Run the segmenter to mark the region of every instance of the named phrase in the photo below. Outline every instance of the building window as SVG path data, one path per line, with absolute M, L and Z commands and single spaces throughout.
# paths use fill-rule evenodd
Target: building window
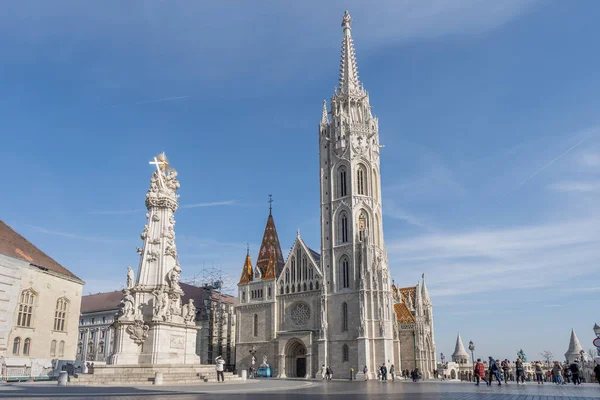
M 343 257 L 341 261 L 341 273 L 340 280 L 341 288 L 349 288 L 350 278 L 349 262 L 347 258 Z
M 79 340 L 82 340 L 84 336 L 84 332 L 82 330 L 79 334 Z
M 289 270 L 290 269 L 286 270 L 285 275 L 285 283 L 288 284 L 290 283 L 290 275 Z M 293 258 L 292 261 L 292 269 L 294 264 L 294 262 Z
M 345 343 L 342 348 L 342 353 L 343 362 L 349 362 L 349 349 L 347 345 Z
M 258 337 L 258 315 L 256 314 L 254 314 L 253 323 L 253 333 L 254 337 Z
M 316 290 L 319 290 L 319 283 L 317 280 L 316 285 Z
M 303 272 L 302 272 L 304 280 L 308 279 L 308 265 L 307 258 L 304 256 L 302 260 L 303 266 Z
M 365 232 L 368 227 L 368 224 L 366 216 L 364 212 L 361 212 L 360 216 L 359 217 L 359 227 L 358 225 L 359 231 L 359 240 L 364 240 L 365 236 Z
M 102 322 L 105 323 L 106 323 L 106 317 L 102 317 Z
M 339 196 L 342 197 L 347 195 L 347 189 L 346 172 L 346 168 L 344 167 L 340 167 L 339 170 Z
M 99 344 L 99 348 L 98 350 L 99 354 L 104 354 L 104 342 L 100 342 Z
M 24 342 L 23 349 L 23 354 L 24 356 L 28 356 L 30 353 L 31 344 L 31 340 L 30 338 L 26 338 Z
M 13 345 L 13 355 L 19 355 L 20 349 L 21 339 L 20 337 L 16 337 L 14 340 Z
M 295 258 L 292 259 L 291 268 L 291 281 L 294 282 L 295 282 L 296 278 L 296 265 Z
M 340 233 L 341 243 L 344 243 L 348 242 L 348 218 L 346 213 L 345 212 L 341 214 L 340 223 Z
M 357 194 L 362 195 L 366 195 L 365 186 L 366 173 L 365 170 L 363 166 L 359 165 L 357 169 Z
M 56 356 L 56 350 L 57 342 L 56 340 L 52 340 L 51 342 L 50 351 L 50 355 L 52 356 Z
M 242 299 L 244 302 L 245 298 L 245 292 L 242 292 Z
M 94 324 L 95 322 L 95 318 L 91 318 L 91 324 Z
M 34 303 L 35 299 L 35 295 L 33 291 L 29 289 L 22 291 L 20 299 L 18 316 L 17 325 L 21 327 L 31 327 L 33 310 Z
M 59 342 L 59 346 L 58 355 L 59 357 L 63 357 L 64 355 L 64 351 L 65 341 L 60 340 L 62 341 Z
M 54 331 L 65 331 L 65 324 L 68 306 L 69 301 L 65 298 L 61 298 L 57 300 L 55 313 L 54 326 Z
M 282 285 L 280 288 L 280 294 L 283 295 L 284 291 L 284 289 Z
M 101 330 L 100 334 L 100 338 L 103 339 L 105 338 L 106 331 L 102 330 Z
M 93 340 L 95 336 L 95 331 L 90 331 L 90 339 L 91 339 Z
M 78 346 L 77 350 L 77 354 L 82 354 L 82 347 L 83 347 L 82 343 L 79 343 Z
M 345 301 L 342 305 L 342 331 L 344 332 L 348 331 L 348 307 L 346 302 Z
M 94 353 L 93 352 L 93 342 L 90 341 L 88 344 L 88 354 Z
M 286 286 L 286 292 L 285 290 L 286 294 L 289 294 L 290 290 L 289 291 L 289 286 Z
M 271 288 L 269 285 L 268 290 L 268 296 L 270 299 L 271 295 Z

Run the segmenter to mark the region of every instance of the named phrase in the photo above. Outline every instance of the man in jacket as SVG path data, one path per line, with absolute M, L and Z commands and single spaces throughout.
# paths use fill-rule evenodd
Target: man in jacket
M 579 365 L 578 360 L 575 360 L 570 366 L 570 368 L 574 385 L 576 385 L 581 384 L 580 375 L 580 369 Z
M 510 365 L 508 360 L 506 359 L 502 361 L 501 365 L 503 373 L 504 380 L 505 384 L 508 384 L 509 378 Z
M 496 361 L 490 356 L 489 359 L 489 369 L 490 375 L 489 379 L 488 386 L 491 386 L 494 376 L 497 380 L 499 386 L 501 386 L 501 379 L 500 369 Z
M 218 356 L 215 360 L 217 375 L 217 381 L 220 382 L 224 382 L 224 366 L 225 362 L 222 357 L 223 356 Z
M 517 386 L 519 383 L 520 380 L 523 386 L 524 384 L 525 386 L 525 376 L 523 362 L 519 357 L 515 363 L 516 370 L 516 374 Z

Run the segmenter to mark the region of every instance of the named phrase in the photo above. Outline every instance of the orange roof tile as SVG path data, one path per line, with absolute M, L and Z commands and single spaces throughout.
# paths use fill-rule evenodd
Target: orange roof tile
M 240 279 L 239 284 L 244 284 L 249 282 L 252 281 L 253 277 L 253 269 L 251 259 L 249 252 L 247 252 L 247 253 L 244 264 L 242 274 Z
M 265 273 L 262 278 L 263 280 L 274 279 L 276 278 L 275 258 L 274 253 L 275 252 L 270 252 L 270 254 L 268 262 Z
M 398 323 L 405 324 L 414 323 L 415 321 L 414 317 L 406 305 L 407 304 L 401 303 L 396 303 L 395 305 L 394 303 L 394 308 L 396 315 L 396 316 Z

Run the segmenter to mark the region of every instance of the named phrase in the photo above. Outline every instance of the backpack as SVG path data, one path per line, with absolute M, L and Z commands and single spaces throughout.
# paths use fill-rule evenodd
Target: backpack
M 494 361 L 491 366 L 491 370 L 493 371 L 497 371 L 498 369 L 498 367 L 496 363 L 494 362 L 496 361 Z

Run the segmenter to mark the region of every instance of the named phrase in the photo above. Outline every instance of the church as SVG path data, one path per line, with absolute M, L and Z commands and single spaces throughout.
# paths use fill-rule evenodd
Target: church
M 336 377 L 348 377 L 352 367 L 359 377 L 367 366 L 371 379 L 383 363 L 389 369 L 392 363 L 397 371 L 418 368 L 425 378 L 429 378 L 436 367 L 432 306 L 424 279 L 415 286 L 398 288 L 392 282 L 384 240 L 380 176 L 380 149 L 377 118 L 372 115 L 368 93 L 359 80 L 351 29 L 351 18 L 346 10 L 342 21 L 343 35 L 339 84 L 330 100 L 329 111 L 325 100 L 319 125 L 321 244 L 320 253 L 308 247 L 299 232 L 286 259 L 282 253 L 271 208 L 260 248 L 254 267 L 249 251 L 246 255 L 238 287 L 236 365 L 238 371 L 268 363 L 274 376 L 285 378 L 310 378 L 320 374 L 322 366 L 330 366 Z

